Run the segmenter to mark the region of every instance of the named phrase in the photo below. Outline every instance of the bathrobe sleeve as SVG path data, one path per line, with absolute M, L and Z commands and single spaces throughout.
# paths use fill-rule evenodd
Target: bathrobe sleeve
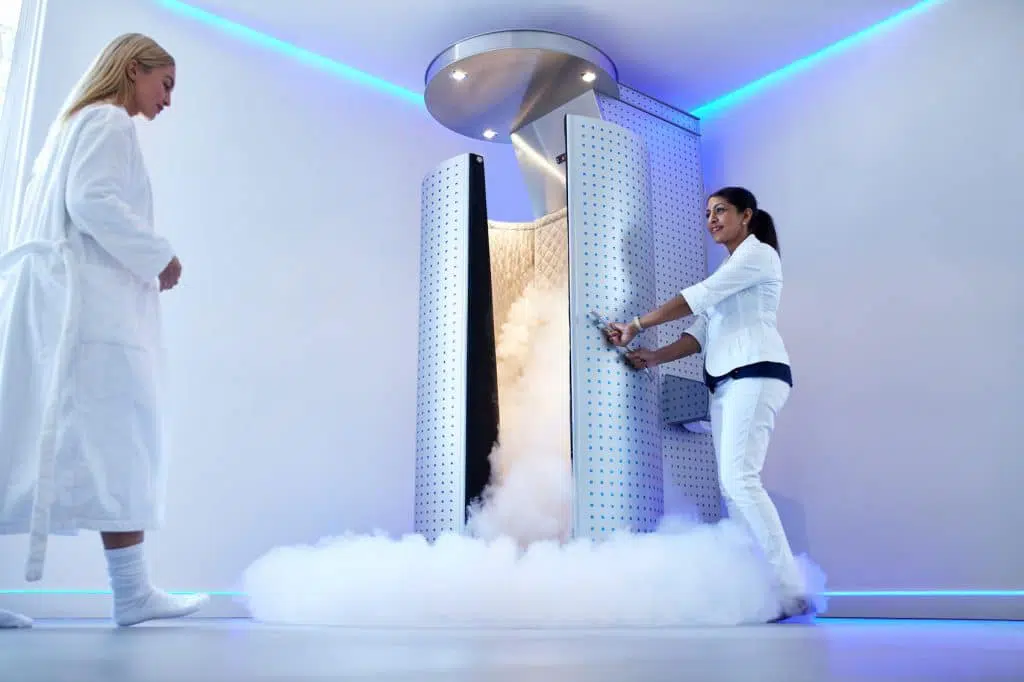
M 77 228 L 90 236 L 105 250 L 125 267 L 143 280 L 154 280 L 176 255 L 168 240 L 155 234 L 145 217 L 136 212 L 125 198 L 127 188 L 139 180 L 131 176 L 135 154 L 139 153 L 133 124 L 125 112 L 112 108 L 86 113 L 78 139 L 72 150 L 65 199 L 68 212 Z

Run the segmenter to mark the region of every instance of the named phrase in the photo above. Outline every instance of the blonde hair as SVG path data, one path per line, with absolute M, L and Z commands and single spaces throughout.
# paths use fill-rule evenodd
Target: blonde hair
M 128 104 L 134 90 L 134 84 L 127 73 L 133 60 L 145 72 L 158 68 L 175 65 L 174 58 L 152 38 L 138 33 L 128 33 L 116 38 L 99 54 L 72 93 L 60 119 L 65 121 L 87 106 L 100 102 L 110 102 L 124 106 Z

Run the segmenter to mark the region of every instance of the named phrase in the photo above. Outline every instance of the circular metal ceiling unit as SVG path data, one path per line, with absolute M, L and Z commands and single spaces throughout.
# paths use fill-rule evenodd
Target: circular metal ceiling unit
M 512 30 L 484 34 L 461 41 L 447 48 L 432 61 L 426 72 L 425 104 L 431 115 L 444 126 L 467 137 L 508 143 L 510 133 L 589 90 L 618 96 L 617 70 L 610 58 L 594 46 L 579 40 L 552 32 L 532 30 Z

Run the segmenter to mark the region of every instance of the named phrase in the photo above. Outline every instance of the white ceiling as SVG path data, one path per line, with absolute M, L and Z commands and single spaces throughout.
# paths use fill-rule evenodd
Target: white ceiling
M 916 4 L 913 0 L 338 0 L 185 0 L 193 5 L 418 92 L 423 90 L 423 73 L 433 57 L 451 44 L 472 35 L 501 29 L 526 28 L 552 30 L 589 42 L 608 54 L 618 67 L 621 82 L 678 107 L 692 109 Z

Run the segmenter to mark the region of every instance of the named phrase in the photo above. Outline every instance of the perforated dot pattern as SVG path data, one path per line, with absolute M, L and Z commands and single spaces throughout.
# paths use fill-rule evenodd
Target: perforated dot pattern
M 601 538 L 623 531 L 651 531 L 664 513 L 661 443 L 661 418 L 656 382 L 624 365 L 619 354 L 608 348 L 597 326 L 589 323 L 586 315 L 593 309 L 619 319 L 625 311 L 652 307 L 656 294 L 647 153 L 642 139 L 616 124 L 569 115 L 567 126 L 569 223 L 572 327 L 571 354 L 574 477 L 576 481 L 575 536 Z
M 628 88 L 619 91 L 624 102 L 599 94 L 599 107 L 605 120 L 619 125 L 644 139 L 650 160 L 650 201 L 655 249 L 656 291 L 658 304 L 668 300 L 684 288 L 704 279 L 707 274 L 704 209 L 705 202 L 700 152 L 699 124 L 697 120 Z M 678 426 L 665 424 L 661 432 L 666 484 L 680 488 L 689 503 L 695 505 L 704 520 L 719 519 L 721 505 L 714 448 L 710 434 L 694 434 Z M 672 375 L 698 381 L 703 381 L 703 355 L 699 355 L 661 367 L 661 376 Z M 694 320 L 686 318 L 645 333 L 644 344 L 661 346 L 675 341 Z M 641 306 L 625 311 L 629 316 L 651 308 Z
M 697 135 L 621 102 L 602 96 L 600 100 L 601 111 L 606 120 L 616 123 L 641 136 L 646 141 L 651 163 L 650 175 L 654 239 L 657 244 L 656 263 L 659 302 L 667 300 L 684 288 L 704 279 L 707 271 L 707 262 L 704 229 L 704 194 L 700 158 L 700 140 Z M 653 331 L 659 345 L 671 344 L 692 322 L 692 317 L 663 325 Z M 697 357 L 673 364 L 671 371 L 695 380 L 702 380 L 702 361 Z
M 682 425 L 700 421 L 708 421 L 710 412 L 710 404 L 709 393 L 704 383 L 668 374 L 663 374 L 661 394 L 662 413 L 666 423 Z
M 687 131 L 698 134 L 701 132 L 699 119 L 626 86 L 619 85 L 619 99 L 623 102 L 648 113 L 663 119 Z
M 672 486 L 686 502 L 686 507 L 677 511 L 695 511 L 703 522 L 714 522 L 722 518 L 722 502 L 717 471 L 717 462 L 710 434 L 692 433 L 678 426 L 666 426 L 663 433 L 663 451 L 666 486 Z
M 461 532 L 464 525 L 465 437 L 465 361 L 468 270 L 469 168 L 472 156 L 464 155 L 445 162 L 424 178 L 421 189 L 421 221 L 419 322 L 414 530 L 431 540 L 446 532 Z

